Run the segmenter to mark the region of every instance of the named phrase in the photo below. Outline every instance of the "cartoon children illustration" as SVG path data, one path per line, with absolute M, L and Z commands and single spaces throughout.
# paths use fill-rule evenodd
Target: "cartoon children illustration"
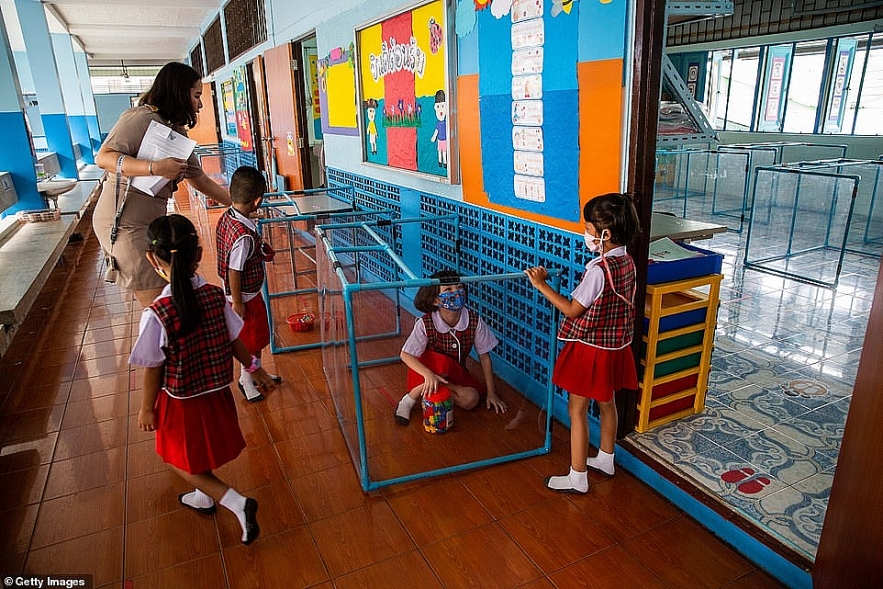
M 365 101 L 366 115 L 368 121 L 367 128 L 367 133 L 369 141 L 371 154 L 376 155 L 377 153 L 377 128 L 375 120 L 378 103 L 376 99 L 371 98 Z
M 447 140 L 447 130 L 446 125 L 447 107 L 446 98 L 444 90 L 438 90 L 435 95 L 435 103 L 434 107 L 436 116 L 438 120 L 435 130 L 430 140 L 432 142 L 437 142 L 438 160 L 439 166 L 446 169 L 448 165 Z

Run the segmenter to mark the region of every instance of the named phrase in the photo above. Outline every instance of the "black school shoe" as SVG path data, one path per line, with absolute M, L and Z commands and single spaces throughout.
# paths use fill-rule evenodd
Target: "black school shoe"
M 216 511 L 216 504 L 214 504 L 209 507 L 196 507 L 184 502 L 183 497 L 189 493 L 183 493 L 178 496 L 179 502 L 186 507 L 199 513 L 206 515 L 213 515 Z
M 250 398 L 246 395 L 245 390 L 241 382 L 237 382 L 239 389 L 242 393 L 246 400 L 251 403 L 262 401 L 266 398 L 260 393 L 257 396 Z
M 251 498 L 246 498 L 244 510 L 246 522 L 246 539 L 242 542 L 246 545 L 251 544 L 260 535 L 260 528 L 256 519 L 256 513 L 258 509 L 258 505 L 257 501 Z

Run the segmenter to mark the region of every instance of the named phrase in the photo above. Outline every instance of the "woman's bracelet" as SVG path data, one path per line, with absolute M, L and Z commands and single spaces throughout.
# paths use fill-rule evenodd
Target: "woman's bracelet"
M 255 356 L 251 356 L 251 363 L 249 367 L 245 367 L 245 372 L 250 374 L 256 372 L 261 366 L 260 360 Z
M 153 172 L 152 168 L 153 160 L 148 160 L 148 174 L 149 176 L 153 176 Z

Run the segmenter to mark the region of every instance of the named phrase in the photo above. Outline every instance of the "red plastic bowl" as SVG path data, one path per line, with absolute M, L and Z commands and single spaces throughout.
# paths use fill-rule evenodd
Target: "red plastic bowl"
M 304 332 L 312 330 L 315 322 L 315 314 L 305 312 L 303 313 L 298 313 L 290 315 L 286 320 L 291 330 L 295 332 Z

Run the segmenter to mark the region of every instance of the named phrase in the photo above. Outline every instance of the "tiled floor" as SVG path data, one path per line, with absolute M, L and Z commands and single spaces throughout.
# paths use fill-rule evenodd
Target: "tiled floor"
M 721 301 L 705 412 L 628 439 L 708 492 L 724 506 L 741 514 L 811 563 L 815 558 L 881 260 L 877 257 L 847 253 L 836 291 L 742 267 L 748 228 L 741 233 L 729 232 L 701 245 L 725 255 Z M 789 235 L 788 216 L 771 217 L 783 225 L 778 232 L 765 230 L 763 247 L 772 252 L 783 252 Z M 690 197 L 687 215 L 698 220 L 728 222 L 723 217 L 710 215 L 707 199 Z M 824 240 L 825 218 L 797 228 L 801 239 L 819 243 Z M 682 210 L 683 202 L 657 202 L 657 208 Z M 816 276 L 834 276 L 831 263 Z M 813 272 L 805 266 L 791 264 L 792 271 Z M 860 220 L 855 234 L 860 235 L 864 222 Z
M 140 374 L 128 368 L 127 359 L 140 312 L 115 287 L 102 283 L 98 245 L 85 224 L 86 241 L 70 245 L 0 366 L 0 570 L 5 575 L 67 572 L 93 575 L 94 587 L 362 588 L 465 587 L 498 588 L 773 588 L 782 586 L 624 470 L 610 480 L 591 476 L 592 488 L 587 496 L 561 496 L 543 489 L 542 478 L 563 468 L 569 455 L 565 429 L 556 427 L 552 454 L 445 477 L 395 486 L 367 494 L 361 491 L 329 399 L 318 350 L 274 355 L 265 361 L 287 381 L 258 405 L 239 401 L 240 421 L 248 446 L 241 456 L 217 474 L 260 502 L 261 537 L 249 547 L 240 544 L 237 522 L 221 508 L 215 516 L 202 516 L 180 506 L 175 497 L 187 488 L 154 454 L 152 436 L 136 428 Z M 208 278 L 215 276 L 211 258 L 202 265 Z

